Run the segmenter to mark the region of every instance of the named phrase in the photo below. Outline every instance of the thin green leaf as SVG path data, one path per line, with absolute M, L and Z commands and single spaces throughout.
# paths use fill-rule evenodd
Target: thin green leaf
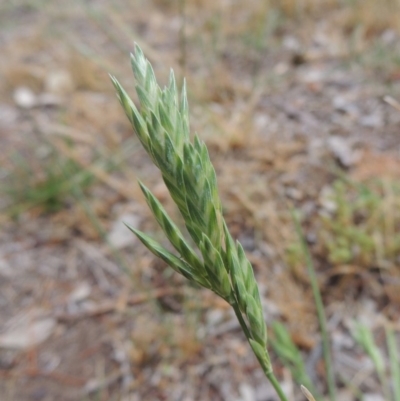
M 193 266 L 199 272 L 204 268 L 202 263 L 192 248 L 188 245 L 178 227 L 173 222 L 165 210 L 160 203 L 151 192 L 143 183 L 139 182 L 139 184 L 149 206 L 157 220 L 170 242 L 181 255 L 187 263 Z
M 206 288 L 210 288 L 208 282 L 194 272 L 192 267 L 182 260 L 180 259 L 163 247 L 149 236 L 127 224 L 125 224 L 129 230 L 131 230 L 148 249 L 156 256 L 161 259 L 169 265 L 172 269 L 181 274 L 186 278 L 191 281 L 199 284 Z
M 269 356 L 265 348 L 256 341 L 254 341 L 250 337 L 249 342 L 256 356 L 260 363 L 263 368 L 264 372 L 267 374 L 272 372 L 272 368 Z
M 391 369 L 391 375 L 394 398 L 394 401 L 400 401 L 400 368 L 399 351 L 396 343 L 396 339 L 394 330 L 390 326 L 385 328 L 386 333 L 387 347 L 388 347 Z

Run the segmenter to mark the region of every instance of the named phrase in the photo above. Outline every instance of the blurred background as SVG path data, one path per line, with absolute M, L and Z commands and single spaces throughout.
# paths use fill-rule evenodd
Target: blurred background
M 322 396 L 327 393 L 320 332 L 304 259 L 290 214 L 291 205 L 298 211 L 314 261 L 327 314 L 333 352 L 338 400 L 388 400 L 392 375 L 386 338 L 399 339 L 400 265 L 400 0 L 112 0 L 1 0 L 0 5 L 0 277 L 0 392 L 4 401 L 78 400 L 255 401 L 276 400 L 228 305 L 208 291 L 196 289 L 155 259 L 123 225 L 123 221 L 165 241 L 138 188 L 137 179 L 144 181 L 175 218 L 179 218 L 158 172 L 138 143 L 117 100 L 107 73 L 115 75 L 136 101 L 129 57 L 137 42 L 151 62 L 162 86 L 173 67 L 180 85 L 185 76 L 188 85 L 192 130 L 207 142 L 216 171 L 226 218 L 233 235 L 240 240 L 253 264 L 263 297 L 275 372 L 292 401 L 303 399 L 296 381 L 305 373 Z M 356 331 L 362 326 L 369 333 L 382 362 L 383 376 L 377 372 Z

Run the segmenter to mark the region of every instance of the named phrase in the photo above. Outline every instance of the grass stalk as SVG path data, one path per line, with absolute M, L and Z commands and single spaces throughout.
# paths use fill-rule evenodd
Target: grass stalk
M 273 372 L 272 368 L 265 368 L 263 362 L 259 361 L 265 375 L 272 385 L 277 393 L 281 401 L 288 401 L 288 400 L 279 382 L 276 378 Z M 249 330 L 238 305 L 237 301 L 233 301 L 232 306 L 242 329 L 247 339 L 251 339 L 251 334 Z
M 372 361 L 380 383 L 381 383 L 382 389 L 384 395 L 384 399 L 389 401 L 391 400 L 390 387 L 389 383 L 386 377 L 386 370 L 384 357 L 381 351 L 376 344 L 372 330 L 367 325 L 360 323 L 356 323 L 356 330 L 354 334 L 355 339 L 361 346 L 368 355 Z
M 152 67 L 140 48 L 136 47 L 135 54 L 131 56 L 132 67 L 136 80 L 136 89 L 140 104 L 140 111 L 116 79 L 111 77 L 121 104 L 141 143 L 154 163 L 159 169 L 170 194 L 182 216 L 191 241 L 187 241 L 178 226 L 174 223 L 158 200 L 144 184 L 140 183 L 141 188 L 150 209 L 174 249 L 175 253 L 169 251 L 156 241 L 134 227 L 127 226 L 150 251 L 191 282 L 211 290 L 232 306 L 245 335 L 266 376 L 276 391 L 281 401 L 288 401 L 280 385 L 273 372 L 267 347 L 267 333 L 260 294 L 251 263 L 247 258 L 241 244 L 232 238 L 222 214 L 222 206 L 218 191 L 215 171 L 210 159 L 207 148 L 197 135 L 192 139 L 190 135 L 188 102 L 185 83 L 179 95 L 174 74 L 171 70 L 169 83 L 163 90 L 159 87 Z M 193 249 L 191 243 L 198 249 Z
M 274 388 L 279 397 L 281 401 L 288 401 L 288 400 L 280 384 L 276 378 L 273 372 L 274 371 L 266 372 L 265 371 L 263 372 L 267 375 L 266 376 Z
M 275 352 L 284 365 L 289 369 L 296 383 L 303 385 L 313 394 L 317 401 L 322 399 L 312 382 L 312 381 L 308 374 L 300 351 L 293 341 L 289 332 L 283 324 L 275 321 L 272 326 L 273 333 L 273 337 L 271 341 L 271 344 Z
M 400 401 L 400 368 L 399 351 L 397 347 L 395 335 L 394 331 L 391 327 L 387 326 L 385 328 L 387 345 L 389 353 L 391 371 L 392 385 L 393 389 L 394 401 Z
M 330 401 L 336 401 L 336 390 L 334 374 L 330 351 L 329 338 L 327 329 L 327 325 L 325 313 L 321 295 L 319 288 L 315 270 L 310 251 L 305 239 L 303 231 L 301 227 L 299 219 L 294 210 L 292 208 L 292 215 L 295 225 L 297 235 L 300 242 L 303 253 L 305 257 L 308 274 L 309 274 L 312 291 L 317 311 L 317 314 L 320 326 L 324 359 L 326 371 L 329 397 Z

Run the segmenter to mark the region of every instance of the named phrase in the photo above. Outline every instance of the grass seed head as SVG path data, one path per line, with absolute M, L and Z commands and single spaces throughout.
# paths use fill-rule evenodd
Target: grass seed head
M 162 89 L 158 86 L 152 66 L 137 45 L 135 54 L 131 56 L 132 67 L 136 80 L 136 90 L 140 105 L 139 110 L 116 79 L 111 77 L 119 99 L 140 141 L 154 163 L 160 170 L 165 183 L 184 220 L 187 230 L 198 250 L 197 252 L 191 247 L 178 227 L 168 215 L 160 203 L 147 187 L 140 183 L 141 188 L 151 211 L 179 256 L 172 253 L 145 234 L 130 226 L 128 227 L 152 253 L 163 260 L 173 269 L 184 276 L 189 280 L 213 291 L 232 305 L 253 350 L 265 372 L 272 372 L 269 356 L 266 349 L 267 338 L 262 306 L 257 284 L 252 268 L 240 243 L 235 243 L 222 216 L 222 208 L 217 186 L 216 175 L 206 145 L 196 135 L 192 142 L 189 133 L 189 112 L 185 82 L 179 96 L 173 71 L 171 71 L 168 86 Z

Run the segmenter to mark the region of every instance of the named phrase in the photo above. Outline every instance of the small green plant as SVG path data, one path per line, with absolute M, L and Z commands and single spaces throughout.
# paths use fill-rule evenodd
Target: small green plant
M 307 244 L 299 219 L 294 210 L 292 210 L 292 216 L 295 226 L 296 232 L 298 237 L 305 261 L 315 304 L 322 337 L 322 346 L 326 372 L 328 389 L 330 401 L 336 401 L 336 391 L 333 367 L 330 350 L 327 326 L 327 321 L 324 309 L 321 293 L 319 289 L 316 273 L 310 250 Z
M 64 205 L 74 187 L 87 188 L 96 180 L 90 172 L 83 169 L 74 161 L 59 154 L 55 149 L 52 149 L 46 157 L 39 160 L 33 159 L 28 162 L 27 158 L 17 153 L 12 158 L 13 169 L 9 176 L 9 182 L 3 186 L 3 191 L 10 200 L 6 210 L 8 214 L 14 217 L 27 210 L 34 207 L 39 207 L 45 212 L 54 212 L 60 210 Z
M 321 399 L 312 382 L 306 370 L 302 355 L 296 344 L 292 340 L 290 334 L 284 325 L 278 322 L 273 322 L 272 328 L 274 336 L 271 340 L 271 344 L 275 352 L 286 367 L 290 369 L 294 379 L 297 383 L 305 386 L 310 390 L 317 400 Z
M 198 251 L 195 251 L 154 195 L 140 182 L 141 188 L 149 206 L 162 229 L 177 253 L 172 253 L 144 233 L 128 225 L 128 227 L 152 253 L 166 262 L 169 266 L 192 282 L 211 290 L 225 300 L 232 306 L 245 335 L 264 372 L 282 401 L 288 401 L 273 372 L 267 347 L 267 334 L 258 287 L 252 268 L 240 243 L 234 241 L 223 218 L 221 203 L 217 188 L 216 175 L 205 144 L 197 136 L 191 141 L 189 129 L 189 116 L 185 82 L 179 97 L 173 72 L 171 72 L 168 86 L 162 89 L 158 85 L 151 65 L 138 46 L 134 54 L 131 58 L 132 67 L 136 80 L 136 90 L 141 105 L 140 112 L 115 77 L 111 77 L 121 103 L 140 141 L 154 163 L 160 170 L 165 183 L 184 220 L 187 231 Z
M 385 327 L 386 337 L 386 341 L 389 353 L 390 365 L 390 372 L 389 376 L 386 368 L 385 359 L 383 354 L 375 342 L 372 330 L 364 324 L 358 323 L 355 325 L 354 338 L 364 350 L 372 361 L 381 385 L 385 400 L 390 401 L 400 401 L 400 372 L 398 352 L 394 333 L 393 329 L 389 327 Z M 392 377 L 392 391 L 388 379 L 387 381 L 387 376 Z
M 397 256 L 400 251 L 400 215 L 397 208 L 400 203 L 400 193 L 398 185 L 394 182 L 386 182 L 377 180 L 362 184 L 344 179 L 335 181 L 330 199 L 333 203 L 336 210 L 332 216 L 322 216 L 323 227 L 321 231 L 321 236 L 326 247 L 329 261 L 334 264 L 350 263 L 368 267 L 373 266 L 384 268 L 395 265 Z
M 386 268 L 395 267 L 400 250 L 400 188 L 397 181 L 391 180 L 371 180 L 361 183 L 344 176 L 335 180 L 328 194 L 324 196 L 324 201 L 329 202 L 332 209 L 328 211 L 323 210 L 312 223 L 318 232 L 316 248 L 320 249 L 321 254 L 333 265 L 349 264 L 367 268 L 373 267 Z M 296 268 L 304 258 L 300 243 L 296 241 L 288 245 L 285 253 L 286 261 L 290 267 Z

